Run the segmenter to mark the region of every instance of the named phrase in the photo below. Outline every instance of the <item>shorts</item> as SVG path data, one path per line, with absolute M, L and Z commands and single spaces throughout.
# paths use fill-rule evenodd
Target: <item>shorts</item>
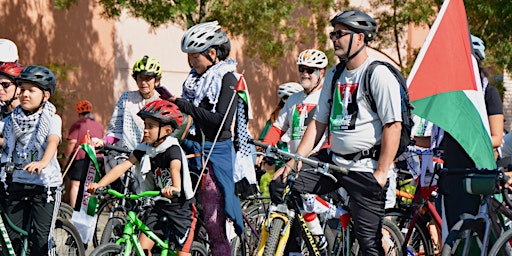
M 182 203 L 178 202 L 173 202 L 172 204 L 162 201 L 157 201 L 154 206 L 146 216 L 144 223 L 155 233 L 163 237 L 168 232 L 168 228 L 172 233 L 173 237 L 171 238 L 176 243 L 177 247 L 180 251 L 189 252 L 192 244 L 195 232 L 195 228 L 197 221 L 197 212 L 193 198 Z M 162 223 L 162 217 L 167 217 L 167 223 Z

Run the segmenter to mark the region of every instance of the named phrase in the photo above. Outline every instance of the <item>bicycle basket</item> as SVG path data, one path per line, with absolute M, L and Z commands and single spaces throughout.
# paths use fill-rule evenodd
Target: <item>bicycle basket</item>
M 475 195 L 488 195 L 492 194 L 499 193 L 498 186 L 497 188 L 498 173 L 492 172 L 487 174 L 485 173 L 474 173 L 466 175 L 463 181 L 463 183 L 467 193 Z

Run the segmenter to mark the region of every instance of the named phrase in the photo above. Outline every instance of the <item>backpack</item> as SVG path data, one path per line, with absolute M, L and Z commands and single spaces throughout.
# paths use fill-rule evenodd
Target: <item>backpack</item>
M 401 155 L 406 150 L 408 145 L 414 145 L 414 139 L 411 138 L 411 131 L 414 124 L 412 117 L 413 106 L 409 103 L 409 97 L 406 80 L 399 70 L 387 62 L 379 61 L 372 61 L 367 68 L 363 76 L 363 86 L 364 90 L 363 94 L 370 106 L 373 112 L 377 112 L 377 108 L 371 89 L 370 84 L 371 76 L 375 68 L 379 65 L 384 65 L 391 71 L 398 81 L 400 85 L 400 89 L 402 110 L 401 112 L 402 122 L 400 141 L 398 149 L 395 158 Z M 336 66 L 336 70 L 332 80 L 331 95 L 334 95 L 334 91 L 335 85 L 346 65 L 346 63 L 342 62 Z M 332 105 L 332 98 L 330 102 Z

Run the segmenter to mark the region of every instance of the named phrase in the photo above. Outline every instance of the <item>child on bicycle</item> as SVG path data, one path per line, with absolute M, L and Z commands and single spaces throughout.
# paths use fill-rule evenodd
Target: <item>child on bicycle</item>
M 156 100 L 148 104 L 137 113 L 144 121 L 144 129 L 143 142 L 137 146 L 128 159 L 116 166 L 104 177 L 97 183 L 89 184 L 88 192 L 93 193 L 100 187 L 107 186 L 118 178 L 134 165 L 138 165 L 140 171 L 141 183 L 143 190 L 161 190 L 163 196 L 171 199 L 172 203 L 164 201 L 156 201 L 144 223 L 154 232 L 158 234 L 164 234 L 164 226 L 158 221 L 163 215 L 173 222 L 170 227 L 179 250 L 179 255 L 190 255 L 190 250 L 193 240 L 196 221 L 196 210 L 194 202 L 192 185 L 185 156 L 176 138 L 170 136 L 174 129 L 181 126 L 184 116 L 176 105 L 166 100 Z M 139 238 L 142 247 L 149 255 L 154 242 L 142 233 Z M 180 197 L 174 197 L 172 192 L 180 192 Z
M 47 100 L 55 93 L 56 81 L 54 74 L 47 68 L 42 66 L 28 66 L 23 69 L 15 81 L 20 90 L 19 95 L 20 103 L 9 116 L 4 119 L 3 137 L 0 141 L 3 151 L 1 158 L 2 167 L 5 172 L 12 173 L 12 182 L 8 187 L 9 196 L 7 203 L 7 215 L 17 227 L 25 228 L 29 220 L 28 215 L 32 215 L 30 255 L 44 255 L 53 254 L 54 246 L 51 242 L 57 214 L 61 201 L 61 188 L 62 182 L 61 171 L 57 158 L 57 148 L 61 139 L 62 120 L 56 113 L 56 107 Z M 9 229 L 7 230 L 17 254 L 21 254 L 22 240 L 19 233 Z

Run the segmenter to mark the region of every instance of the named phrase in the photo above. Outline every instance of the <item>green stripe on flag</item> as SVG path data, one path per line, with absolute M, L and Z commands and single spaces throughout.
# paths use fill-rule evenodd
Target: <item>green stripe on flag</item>
M 477 167 L 491 169 L 496 168 L 496 162 L 494 158 L 494 153 L 490 137 L 475 106 L 463 91 L 453 91 L 434 95 L 411 102 L 414 107 L 413 113 L 430 121 L 449 133 L 455 138 L 473 160 Z
M 97 182 L 99 179 L 101 174 L 100 173 L 99 165 L 98 164 L 95 151 L 93 147 L 90 145 L 86 143 L 82 144 L 80 146 L 87 154 L 91 160 L 93 162 L 96 169 L 96 173 L 94 181 Z

